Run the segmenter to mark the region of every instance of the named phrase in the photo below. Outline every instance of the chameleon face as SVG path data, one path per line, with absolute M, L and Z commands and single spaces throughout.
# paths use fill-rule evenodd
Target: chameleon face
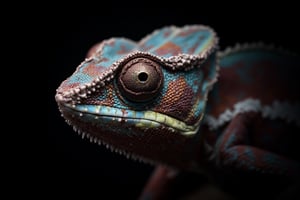
M 198 130 L 205 110 L 207 94 L 216 80 L 217 70 L 215 55 L 218 39 L 210 28 L 203 26 L 186 26 L 181 28 L 173 27 L 167 27 L 156 31 L 144 38 L 138 43 L 122 38 L 114 38 L 103 42 L 94 47 L 88 58 L 78 66 L 75 72 L 57 88 L 56 100 L 63 116 L 74 129 L 84 137 L 88 137 L 92 142 L 103 143 L 120 153 L 128 155 L 136 155 L 147 160 L 158 161 L 163 160 L 172 165 L 181 165 L 183 159 L 190 160 L 191 152 L 197 152 L 189 141 L 195 137 L 201 138 L 201 134 Z

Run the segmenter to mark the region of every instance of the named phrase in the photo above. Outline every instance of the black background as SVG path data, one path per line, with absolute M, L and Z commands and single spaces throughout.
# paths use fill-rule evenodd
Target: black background
M 111 6 L 100 7 L 96 15 L 87 15 L 80 13 L 76 16 L 66 14 L 62 17 L 54 18 L 55 12 L 44 22 L 48 25 L 44 36 L 51 39 L 46 43 L 48 53 L 44 62 L 47 66 L 48 74 L 48 128 L 46 142 L 42 144 L 46 146 L 46 167 L 43 172 L 45 182 L 51 182 L 50 186 L 45 186 L 51 194 L 59 195 L 61 191 L 75 195 L 80 193 L 93 194 L 100 199 L 104 197 L 129 199 L 136 199 L 144 185 L 152 170 L 152 166 L 127 159 L 117 154 L 111 152 L 104 147 L 91 143 L 87 140 L 83 140 L 66 124 L 58 111 L 54 97 L 56 89 L 62 81 L 68 77 L 83 60 L 88 49 L 94 44 L 104 39 L 112 37 L 126 37 L 137 41 L 147 34 L 166 25 L 175 25 L 180 26 L 188 24 L 203 24 L 211 26 L 217 33 L 220 39 L 220 45 L 221 49 L 236 43 L 253 42 L 262 41 L 268 44 L 274 44 L 299 53 L 298 49 L 299 33 L 296 29 L 299 24 L 296 11 L 292 6 L 286 7 L 278 4 L 276 8 L 272 5 L 264 6 L 257 4 L 253 5 L 248 2 L 241 3 L 230 8 L 214 5 L 206 6 L 191 4 L 187 7 L 165 8 L 158 6 L 151 7 L 130 8 Z M 96 5 L 89 5 L 95 8 Z

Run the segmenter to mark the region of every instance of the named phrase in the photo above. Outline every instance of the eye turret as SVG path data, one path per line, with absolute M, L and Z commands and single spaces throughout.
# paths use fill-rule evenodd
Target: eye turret
M 163 81 L 164 79 L 161 67 L 158 63 L 146 58 L 135 58 L 125 64 L 119 74 L 118 81 L 118 85 L 119 89 L 124 97 L 131 101 L 138 102 L 144 102 L 149 101 L 154 98 L 158 95 L 163 85 Z

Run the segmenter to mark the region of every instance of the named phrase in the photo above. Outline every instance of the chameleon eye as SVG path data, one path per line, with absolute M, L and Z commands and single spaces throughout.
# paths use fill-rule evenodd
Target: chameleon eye
M 124 65 L 119 75 L 118 80 L 118 86 L 123 96 L 129 100 L 137 102 L 143 102 L 148 101 L 156 97 L 159 93 L 162 87 L 163 83 L 163 74 L 161 68 L 159 64 L 149 59 L 145 58 L 135 58 Z

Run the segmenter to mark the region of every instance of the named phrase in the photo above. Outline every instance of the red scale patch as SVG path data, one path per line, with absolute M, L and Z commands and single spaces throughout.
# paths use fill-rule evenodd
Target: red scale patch
M 101 73 L 105 71 L 107 68 L 101 66 L 97 66 L 94 64 L 89 64 L 88 66 L 83 69 L 83 73 L 84 73 L 92 77 L 96 77 L 97 76 Z
M 197 27 L 191 28 L 193 27 L 186 29 L 181 31 L 178 35 L 178 36 L 182 37 L 186 37 L 193 34 L 198 31 L 199 31 L 199 28 Z
M 172 54 L 174 56 L 180 54 L 182 51 L 181 47 L 171 42 L 168 42 L 166 43 L 156 50 L 155 53 L 158 53 L 156 54 L 163 56 L 161 55 Z
M 188 85 L 183 77 L 181 77 L 169 83 L 167 91 L 161 102 L 158 106 L 155 107 L 154 111 L 164 113 L 168 115 L 172 116 L 183 121 L 185 121 L 189 115 L 190 111 L 191 111 L 193 103 L 193 96 L 194 96 L 192 88 Z

